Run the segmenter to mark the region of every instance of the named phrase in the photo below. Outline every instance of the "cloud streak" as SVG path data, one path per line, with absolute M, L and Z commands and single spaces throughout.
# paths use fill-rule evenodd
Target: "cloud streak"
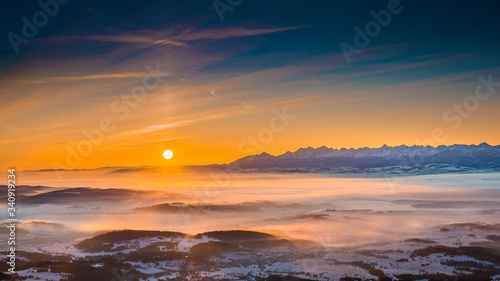
M 253 29 L 237 27 L 231 27 L 212 29 L 186 28 L 176 33 L 173 28 L 161 31 L 155 30 L 144 30 L 133 33 L 116 30 L 111 31 L 112 34 L 104 35 L 91 35 L 71 36 L 47 38 L 46 41 L 56 41 L 66 43 L 71 43 L 81 41 L 111 42 L 133 44 L 145 47 L 149 47 L 169 45 L 177 47 L 187 47 L 191 42 L 199 40 L 219 40 L 231 38 L 246 37 L 257 36 L 307 28 L 302 26 L 295 27 L 290 27 L 260 28 Z

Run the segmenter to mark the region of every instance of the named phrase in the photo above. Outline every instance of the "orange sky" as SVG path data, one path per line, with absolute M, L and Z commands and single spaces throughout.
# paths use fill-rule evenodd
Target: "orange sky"
M 494 146 L 500 144 L 500 132 L 498 128 L 500 97 L 494 93 L 487 99 L 479 101 L 477 109 L 468 112 L 468 116 L 446 121 L 443 114 L 475 93 L 479 75 L 486 78 L 497 69 L 489 68 L 436 75 L 432 78 L 419 78 L 417 74 L 433 68 L 436 64 L 452 62 L 454 57 L 440 57 L 428 62 L 414 61 L 379 62 L 371 65 L 346 65 L 342 54 L 317 55 L 291 65 L 248 70 L 235 73 L 230 69 L 210 72 L 203 69 L 230 59 L 234 54 L 207 55 L 201 48 L 175 46 L 167 52 L 162 48 L 152 48 L 137 56 L 112 63 L 135 47 L 123 47 L 108 53 L 58 60 L 42 57 L 12 65 L 1 80 L 2 88 L 0 149 L 3 165 L 21 170 L 60 168 L 80 169 L 108 166 L 174 165 L 197 165 L 229 162 L 249 154 L 265 152 L 279 154 L 309 146 L 318 147 L 348 148 L 423 144 L 437 145 L 489 143 Z M 281 121 L 273 110 L 284 110 L 295 117 Z M 84 132 L 99 130 L 102 137 L 93 133 L 94 143 L 90 146 Z M 170 160 L 163 159 L 162 154 L 165 149 L 173 150 L 175 156 Z M 433 131 L 440 128 L 442 136 L 433 139 Z M 273 29 L 258 32 L 279 33 L 284 31 Z M 257 138 L 258 145 L 250 144 L 249 138 Z M 231 31 L 222 31 L 228 37 L 235 36 Z M 366 52 L 372 56 L 378 56 L 367 48 Z M 410 71 L 402 77 L 394 75 Z M 458 118 L 458 113 L 452 113 L 450 117 Z
M 73 81 L 53 82 L 32 85 L 10 81 L 2 91 L 21 92 L 23 97 L 1 105 L 3 134 L 0 138 L 3 158 L 19 169 L 38 169 L 51 168 L 54 161 L 75 168 L 92 168 L 104 166 L 177 165 L 225 163 L 244 156 L 250 151 L 277 154 L 307 146 L 318 147 L 324 145 L 335 148 L 392 145 L 413 145 L 431 139 L 434 128 L 442 128 L 447 137 L 444 141 L 434 141 L 434 145 L 462 143 L 475 144 L 485 141 L 497 146 L 500 135 L 497 124 L 491 120 L 499 120 L 498 97 L 480 104 L 480 109 L 474 112 L 456 129 L 442 119 L 442 115 L 456 100 L 460 101 L 474 89 L 474 82 L 463 86 L 457 98 L 429 101 L 429 93 L 445 96 L 447 92 L 456 91 L 454 87 L 442 89 L 441 85 L 415 85 L 387 86 L 357 91 L 335 86 L 303 92 L 293 90 L 293 86 L 281 85 L 266 86 L 265 82 L 283 74 L 282 69 L 262 74 L 257 73 L 198 85 L 189 81 L 184 82 L 168 77 L 165 83 L 153 90 L 122 120 L 110 107 L 113 101 L 129 90 L 119 91 L 113 90 L 121 84 L 140 82 L 142 77 L 89 79 Z M 81 162 L 72 166 L 65 162 L 70 149 L 76 151 L 79 145 L 86 151 L 88 142 L 83 132 L 98 130 L 102 135 L 102 141 L 92 145 L 88 154 L 80 153 Z M 275 115 L 274 108 L 282 111 L 285 106 L 288 113 L 294 115 L 285 126 L 277 122 L 278 130 L 273 131 L 270 124 Z M 290 95 L 280 98 L 255 98 L 256 94 L 272 91 L 277 87 L 289 87 Z M 111 133 L 103 132 L 100 124 L 106 117 L 110 119 L 114 128 Z M 174 159 L 164 160 L 161 153 L 166 149 L 174 150 Z M 93 92 L 114 91 L 108 97 L 94 97 Z M 237 90 L 244 85 L 257 85 L 249 92 Z M 248 137 L 256 137 L 258 145 L 254 146 L 248 142 Z M 211 89 L 215 89 L 217 96 L 211 95 Z M 91 138 L 101 139 L 95 132 Z M 54 98 L 43 97 L 50 92 Z M 246 100 L 247 104 L 231 101 Z M 264 141 L 258 140 L 261 133 Z

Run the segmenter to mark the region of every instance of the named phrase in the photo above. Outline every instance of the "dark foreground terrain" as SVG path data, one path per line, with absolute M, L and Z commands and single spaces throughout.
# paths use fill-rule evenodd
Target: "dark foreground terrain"
M 192 235 L 177 232 L 124 230 L 104 233 L 70 246 L 55 248 L 49 253 L 46 248 L 31 252 L 18 252 L 16 274 L 1 276 L 2 280 L 91 280 L 95 281 L 154 280 L 259 280 L 263 281 L 286 280 L 480 280 L 500 280 L 500 225 L 475 224 L 452 224 L 437 229 L 426 237 L 346 248 L 326 247 L 312 241 L 284 239 L 265 233 L 239 230 L 210 232 Z M 2 264 L 2 272 L 8 270 L 5 260 Z

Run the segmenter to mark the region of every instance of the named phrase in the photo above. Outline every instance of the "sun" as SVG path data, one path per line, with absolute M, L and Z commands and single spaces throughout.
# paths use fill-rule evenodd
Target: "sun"
M 171 159 L 173 156 L 173 152 L 170 150 L 165 150 L 163 153 L 164 158 L 167 159 Z

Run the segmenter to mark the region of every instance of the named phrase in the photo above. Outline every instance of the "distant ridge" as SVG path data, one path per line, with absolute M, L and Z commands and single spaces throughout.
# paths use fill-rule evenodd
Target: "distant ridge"
M 274 172 L 316 172 L 339 173 L 380 173 L 413 174 L 478 172 L 495 172 L 500 171 L 500 146 L 492 146 L 484 142 L 478 145 L 465 145 L 457 144 L 448 146 L 442 145 L 437 147 L 427 146 L 408 146 L 404 145 L 391 147 L 386 145 L 378 148 L 335 149 L 324 146 L 316 148 L 309 147 L 301 148 L 294 152 L 287 152 L 281 155 L 275 156 L 265 153 L 245 157 L 228 164 L 229 167 L 237 167 L 245 171 Z

